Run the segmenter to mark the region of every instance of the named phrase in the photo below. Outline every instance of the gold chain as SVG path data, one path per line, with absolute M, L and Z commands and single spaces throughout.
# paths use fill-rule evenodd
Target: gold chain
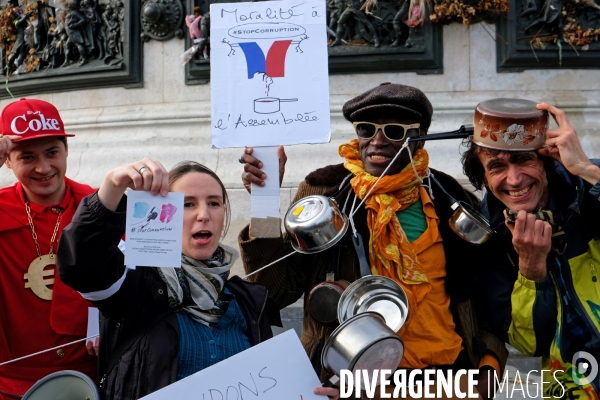
M 26 212 L 27 214 L 28 220 L 32 233 L 38 256 L 41 260 L 42 256 L 41 251 L 38 243 L 37 236 L 34 226 L 30 211 L 30 207 L 29 206 L 28 201 L 25 201 Z M 54 229 L 51 239 L 49 255 L 52 260 L 54 258 L 54 254 L 53 247 L 57 234 L 60 224 L 60 220 L 63 210 L 61 209 L 58 214 L 57 222 Z

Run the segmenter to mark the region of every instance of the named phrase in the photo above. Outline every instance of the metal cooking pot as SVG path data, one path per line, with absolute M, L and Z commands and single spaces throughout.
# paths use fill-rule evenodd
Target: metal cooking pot
M 383 317 L 388 327 L 395 332 L 399 331 L 408 317 L 409 305 L 407 295 L 399 284 L 392 279 L 382 276 L 373 276 L 372 275 L 362 277 L 348 286 L 340 298 L 338 305 L 338 319 L 341 324 L 357 315 L 368 312 L 377 312 Z
M 280 111 L 280 102 L 294 102 L 299 100 L 297 98 L 291 99 L 281 99 L 273 97 L 263 97 L 265 98 L 254 99 L 254 112 L 262 114 L 267 114 L 274 113 Z
M 448 193 L 437 179 L 430 173 L 430 179 L 438 185 L 452 203 L 451 207 L 454 212 L 449 219 L 449 226 L 457 235 L 466 241 L 473 244 L 480 245 L 490 238 L 495 231 L 491 228 L 489 222 L 484 215 L 479 212 L 467 203 L 456 199 Z
M 309 293 L 306 308 L 310 316 L 319 323 L 326 326 L 334 326 L 338 324 L 338 318 L 337 313 L 339 300 L 345 289 L 349 286 L 349 282 L 345 280 L 334 280 L 329 279 L 316 285 Z
M 385 324 L 383 317 L 375 312 L 366 312 L 350 318 L 333 331 L 324 346 L 321 356 L 321 363 L 327 372 L 340 376 L 340 370 L 351 370 L 354 374 L 354 370 L 367 370 L 370 378 L 374 370 L 387 369 L 395 371 L 403 357 L 404 349 L 403 342 L 399 336 Z M 361 387 L 365 387 L 363 381 Z
M 346 232 L 348 227 L 348 221 L 346 215 L 341 212 L 334 200 L 324 196 L 316 195 L 306 197 L 294 203 L 286 213 L 284 220 L 284 226 L 291 239 L 291 245 L 298 252 L 305 254 L 313 254 L 328 249 L 337 243 L 343 236 Z
M 455 233 L 463 239 L 471 243 L 479 245 L 488 240 L 494 232 L 491 228 L 486 218 L 479 212 L 471 207 L 469 204 L 462 201 L 455 201 L 451 207 L 455 211 L 449 219 L 449 226 Z

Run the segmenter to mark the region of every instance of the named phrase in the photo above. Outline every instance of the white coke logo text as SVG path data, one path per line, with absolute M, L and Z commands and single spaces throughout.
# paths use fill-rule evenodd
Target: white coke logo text
M 28 113 L 14 118 L 11 124 L 11 130 L 16 134 L 22 135 L 29 131 L 52 130 L 60 131 L 59 120 L 52 118 L 46 119 L 44 115 L 40 113 Z M 22 130 L 18 130 L 17 123 Z M 23 121 L 20 124 L 19 121 Z M 28 117 L 30 118 L 28 121 Z

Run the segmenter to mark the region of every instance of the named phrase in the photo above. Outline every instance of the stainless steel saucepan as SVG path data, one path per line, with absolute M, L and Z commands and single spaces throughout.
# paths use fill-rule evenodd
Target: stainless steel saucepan
M 451 208 L 455 211 L 449 219 L 449 225 L 453 232 L 466 241 L 473 244 L 480 245 L 489 239 L 495 232 L 491 227 L 485 216 L 476 210 L 466 202 L 457 200 L 447 192 L 433 174 L 430 174 L 429 178 L 438 185 L 451 202 Z
M 349 370 L 353 372 L 358 369 L 367 371 L 370 379 L 374 370 L 388 369 L 392 371 L 396 371 L 404 353 L 404 344 L 400 337 L 386 325 L 384 318 L 378 312 L 364 312 L 347 320 L 334 330 L 325 344 L 321 356 L 321 363 L 327 372 L 340 376 L 341 370 Z M 363 381 L 361 387 L 365 387 Z
M 328 249 L 337 243 L 343 236 L 347 230 L 348 226 L 348 220 L 345 214 L 340 211 L 334 199 L 323 196 L 315 195 L 313 196 L 308 196 L 294 203 L 287 212 L 284 218 L 284 226 L 291 240 L 292 247 L 298 252 L 305 254 L 313 254 Z
M 455 233 L 463 239 L 473 244 L 479 245 L 485 242 L 493 235 L 494 231 L 487 220 L 483 215 L 466 203 L 461 201 L 455 201 L 451 207 L 455 211 L 449 219 L 449 226 Z
M 338 321 L 342 323 L 355 316 L 366 312 L 377 312 L 383 317 L 387 326 L 395 332 L 398 332 L 408 318 L 409 306 L 407 295 L 401 286 L 395 281 L 389 278 L 382 276 L 367 275 L 360 278 L 349 285 L 340 298 L 338 305 Z
M 287 212 L 284 218 L 284 226 L 291 240 L 294 251 L 242 277 L 246 279 L 260 272 L 297 253 L 310 254 L 321 252 L 335 245 L 344 235 L 348 227 L 348 219 L 345 214 L 340 211 L 335 200 L 322 196 L 308 196 L 293 204 Z

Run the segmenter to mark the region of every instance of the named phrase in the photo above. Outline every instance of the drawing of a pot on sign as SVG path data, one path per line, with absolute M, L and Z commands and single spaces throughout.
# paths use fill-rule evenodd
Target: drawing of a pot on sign
M 297 98 L 289 99 L 281 99 L 273 97 L 265 97 L 259 98 L 254 100 L 254 112 L 262 114 L 269 114 L 274 113 L 280 111 L 280 102 L 294 102 L 299 100 Z

